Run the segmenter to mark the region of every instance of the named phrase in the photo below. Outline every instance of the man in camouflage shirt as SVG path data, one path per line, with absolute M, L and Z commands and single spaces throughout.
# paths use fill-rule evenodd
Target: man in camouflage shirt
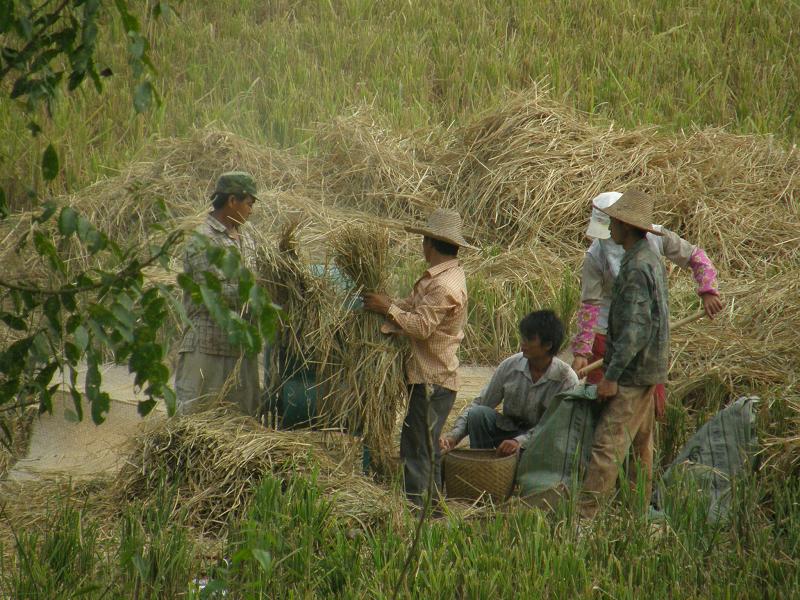
M 649 500 L 652 472 L 654 411 L 653 406 L 653 389 L 667 380 L 669 332 L 669 312 L 666 273 L 663 263 L 650 247 L 645 237 L 647 232 L 661 235 L 652 226 L 653 202 L 647 195 L 637 190 L 629 190 L 613 205 L 603 210 L 611 217 L 611 235 L 614 241 L 625 248 L 618 276 L 613 285 L 609 317 L 607 346 L 604 361 L 605 373 L 597 388 L 598 399 L 605 403 L 596 428 L 590 463 L 584 483 L 580 509 L 581 515 L 591 519 L 596 513 L 600 502 L 614 487 L 620 465 L 633 444 L 634 459 L 638 460 L 645 479 L 645 498 Z M 633 468 L 628 475 L 635 482 L 637 472 Z
M 259 412 L 260 395 L 257 357 L 247 357 L 240 347 L 230 343 L 227 333 L 213 318 L 204 305 L 194 303 L 188 294 L 184 294 L 184 305 L 190 324 L 183 333 L 175 379 L 178 414 L 187 414 L 198 411 L 210 400 L 220 397 L 238 406 L 242 412 L 254 416 Z M 213 210 L 195 231 L 203 235 L 207 244 L 238 249 L 244 266 L 253 269 L 255 265 L 253 241 L 240 227 L 249 219 L 256 197 L 256 186 L 252 176 L 243 172 L 229 172 L 221 175 L 217 181 L 212 199 Z M 244 312 L 238 294 L 238 282 L 227 279 L 223 273 L 209 262 L 204 245 L 192 241 L 187 244 L 184 260 L 184 272 L 195 281 L 202 281 L 204 271 L 211 271 L 222 283 L 222 297 L 231 309 Z

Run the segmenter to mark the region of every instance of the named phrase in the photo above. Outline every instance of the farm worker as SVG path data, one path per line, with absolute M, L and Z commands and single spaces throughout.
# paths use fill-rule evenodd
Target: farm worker
M 465 436 L 469 435 L 471 448 L 497 448 L 498 455 L 507 456 L 516 453 L 527 446 L 533 429 L 538 423 L 548 407 L 552 398 L 559 393 L 573 388 L 578 382 L 577 376 L 570 366 L 556 356 L 564 340 L 564 326 L 554 312 L 549 310 L 541 310 L 529 313 L 519 322 L 520 338 L 520 352 L 502 361 L 486 386 L 474 400 L 457 418 L 451 431 L 439 441 L 444 453 L 455 447 Z M 502 414 L 494 409 L 502 403 Z
M 463 331 L 467 316 L 467 291 L 465 275 L 457 257 L 459 248 L 474 248 L 463 238 L 461 217 L 455 210 L 437 209 L 429 217 L 426 224 L 405 228 L 409 232 L 423 235 L 422 251 L 428 267 L 414 285 L 411 295 L 401 300 L 393 300 L 381 293 L 364 293 L 364 309 L 387 316 L 382 329 L 384 333 L 402 335 L 409 338 L 411 353 L 405 368 L 410 397 L 408 410 L 402 426 L 400 454 L 404 470 L 404 487 L 409 500 L 418 506 L 422 506 L 429 483 L 431 464 L 434 468 L 432 494 L 441 488 L 441 456 L 438 440 L 447 417 L 453 405 L 459 385 L 457 352 L 464 335 Z
M 602 211 L 613 206 L 622 194 L 615 192 L 605 192 L 594 198 L 591 216 L 586 234 L 592 241 L 585 255 L 581 278 L 581 303 L 577 316 L 577 332 L 570 347 L 574 357 L 572 366 L 577 373 L 591 362 L 602 359 L 605 353 L 607 328 L 612 286 L 619 271 L 624 249 L 610 238 L 609 217 Z M 672 262 L 682 268 L 690 268 L 697 285 L 697 292 L 700 296 L 707 315 L 712 318 L 723 309 L 716 283 L 717 272 L 703 249 L 693 245 L 662 226 L 652 225 L 652 233 L 648 232 L 645 238 L 653 252 L 660 256 L 665 256 Z M 665 402 L 664 385 L 658 385 L 655 391 L 656 412 L 659 417 L 663 414 Z M 604 374 L 600 368 L 587 375 L 587 383 L 597 384 Z
M 654 252 L 646 236 L 648 232 L 658 236 L 664 235 L 652 226 L 653 202 L 648 195 L 633 189 L 626 192 L 612 205 L 600 210 L 610 217 L 610 234 L 612 239 L 624 249 L 619 271 L 612 287 L 603 377 L 597 385 L 598 400 L 603 404 L 595 431 L 590 461 L 579 508 L 582 517 L 591 518 L 596 514 L 600 501 L 614 488 L 620 464 L 632 446 L 634 459 L 638 459 L 646 480 L 646 499 L 650 498 L 652 470 L 654 413 L 652 405 L 655 386 L 666 382 L 668 367 L 669 329 L 669 310 L 666 271 L 660 256 Z M 628 474 L 635 477 L 635 468 Z
M 198 411 L 205 399 L 212 399 L 224 389 L 226 400 L 238 406 L 242 412 L 256 417 L 259 410 L 260 394 L 258 375 L 257 357 L 247 357 L 240 347 L 229 341 L 227 332 L 218 325 L 204 305 L 194 303 L 185 292 L 183 302 L 190 323 L 183 333 L 175 379 L 178 414 L 187 414 Z M 218 178 L 212 198 L 212 210 L 195 232 L 203 235 L 208 244 L 224 248 L 237 248 L 244 265 L 251 269 L 255 267 L 255 248 L 252 240 L 241 227 L 250 217 L 256 197 L 256 185 L 252 176 L 244 172 L 226 172 Z M 238 282 L 229 279 L 208 260 L 204 246 L 194 241 L 187 243 L 184 259 L 184 273 L 196 281 L 202 281 L 205 270 L 212 273 L 222 282 L 222 296 L 231 309 L 242 312 L 243 308 L 238 295 Z

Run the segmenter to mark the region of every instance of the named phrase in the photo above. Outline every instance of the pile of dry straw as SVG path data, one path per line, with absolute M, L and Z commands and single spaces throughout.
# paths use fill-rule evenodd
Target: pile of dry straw
M 442 129 L 405 136 L 390 132 L 364 109 L 320 129 L 317 155 L 302 158 L 290 152 L 264 148 L 225 132 L 201 130 L 184 140 L 165 140 L 154 148 L 152 160 L 132 165 L 118 176 L 100 182 L 62 201 L 78 207 L 116 238 L 148 240 L 150 222 L 190 227 L 203 215 L 216 174 L 232 168 L 252 171 L 264 191 L 251 228 L 265 257 L 262 278 L 291 316 L 279 342 L 320 368 L 329 394 L 321 409 L 327 423 L 373 435 L 372 443 L 384 449 L 398 403 L 396 350 L 376 335 L 377 320 L 354 314 L 338 294 L 308 270 L 312 262 L 336 263 L 353 281 L 356 289 L 383 286 L 389 271 L 419 256 L 418 242 L 400 231 L 399 221 L 422 216 L 433 204 L 446 204 L 460 209 L 470 235 L 484 250 L 464 257 L 472 294 L 472 312 L 464 346 L 468 356 L 494 360 L 512 351 L 516 321 L 531 304 L 519 301 L 521 288 L 540 305 L 553 305 L 579 269 L 586 242 L 583 235 L 591 198 L 599 192 L 638 186 L 657 198 L 658 220 L 704 248 L 718 267 L 726 312 L 712 324 L 702 321 L 673 336 L 672 399 L 702 405 L 702 383 L 712 377 L 731 394 L 762 392 L 778 400 L 798 393 L 794 374 L 800 371 L 800 354 L 796 349 L 800 260 L 800 153 L 767 137 L 732 135 L 716 128 L 669 136 L 649 127 L 630 131 L 593 122 L 551 101 L 543 91 L 534 88 L 462 128 Z M 201 462 L 187 453 L 180 464 L 187 473 L 197 469 L 196 494 L 241 493 L 242 485 L 226 479 L 224 466 L 242 465 L 243 482 L 251 469 L 271 468 L 269 455 L 252 462 L 221 437 L 239 435 L 248 445 L 269 434 L 206 421 L 206 432 L 216 449 Z M 698 307 L 689 274 L 672 273 L 673 314 L 681 316 Z M 31 226 L 29 216 L 21 215 L 0 234 L 3 265 L 17 236 Z M 189 448 L 168 435 L 140 450 L 158 447 L 179 456 Z M 27 273 L 43 272 L 27 257 L 16 257 Z M 384 406 L 378 403 L 375 390 L 385 383 L 390 390 Z M 797 441 L 774 447 L 798 456 Z M 208 509 L 207 518 L 215 521 L 225 515 Z M 287 221 L 302 221 L 303 227 L 286 228 Z M 359 280 L 366 264 L 371 276 Z M 157 209 L 160 201 L 167 207 L 164 216 Z M 186 440 L 201 433 L 185 430 Z M 772 425 L 778 441 L 782 427 Z
M 158 491 L 165 483 L 176 486 L 174 511 L 185 511 L 189 524 L 204 532 L 222 532 L 230 519 L 244 515 L 258 483 L 268 474 L 287 480 L 296 476 L 314 478 L 331 503 L 334 514 L 352 522 L 353 526 L 367 529 L 379 523 L 389 523 L 403 514 L 397 496 L 347 467 L 349 461 L 335 461 L 329 455 L 319 433 L 267 431 L 251 419 L 213 411 L 189 418 L 173 419 L 163 422 L 137 439 L 129 464 L 123 468 L 112 487 L 112 493 L 117 502 L 137 500 L 159 502 Z

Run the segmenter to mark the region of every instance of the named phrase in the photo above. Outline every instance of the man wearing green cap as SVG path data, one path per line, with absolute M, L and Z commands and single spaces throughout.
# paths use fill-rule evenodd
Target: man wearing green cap
M 205 404 L 219 396 L 239 407 L 242 412 L 254 416 L 259 413 L 260 395 L 257 357 L 247 357 L 240 347 L 229 342 L 227 334 L 213 318 L 205 306 L 193 302 L 185 292 L 183 302 L 190 324 L 183 333 L 175 379 L 178 414 L 188 414 L 200 410 Z M 213 209 L 196 231 L 203 236 L 208 244 L 226 248 L 237 248 L 244 265 L 251 269 L 255 267 L 255 252 L 252 240 L 241 227 L 249 219 L 256 197 L 256 186 L 252 176 L 244 172 L 228 172 L 219 176 L 211 199 Z M 196 281 L 202 281 L 204 271 L 212 272 L 222 283 L 222 296 L 230 308 L 242 314 L 245 309 L 238 297 L 238 282 L 229 279 L 208 261 L 205 245 L 192 241 L 187 244 L 184 260 L 184 273 Z

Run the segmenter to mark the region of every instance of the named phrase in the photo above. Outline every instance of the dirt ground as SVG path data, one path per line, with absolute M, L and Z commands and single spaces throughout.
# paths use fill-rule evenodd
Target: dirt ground
M 116 473 L 129 450 L 129 442 L 148 423 L 165 416 L 164 407 L 158 407 L 144 419 L 138 414 L 136 404 L 140 397 L 133 389 L 132 377 L 125 368 L 108 366 L 103 371 L 103 389 L 109 393 L 113 400 L 106 422 L 98 426 L 92 422 L 91 415 L 85 412 L 83 420 L 75 422 L 67 416 L 68 411 L 74 410 L 74 406 L 68 394 L 57 394 L 54 400 L 52 414 L 44 414 L 34 419 L 28 452 L 13 465 L 6 476 L 6 482 L 21 482 L 42 479 L 76 479 L 87 478 Z
M 14 464 L 6 475 L 4 485 L 0 487 L 0 497 L 13 492 L 14 484 L 38 480 L 95 478 L 100 475 L 112 475 L 118 471 L 130 450 L 130 444 L 135 435 L 148 425 L 166 416 L 163 407 L 159 407 L 144 419 L 137 414 L 136 403 L 139 398 L 132 385 L 132 378 L 125 368 L 108 366 L 103 374 L 103 386 L 114 400 L 106 421 L 100 426 L 95 425 L 87 413 L 81 422 L 73 422 L 65 414 L 72 409 L 72 402 L 66 394 L 60 395 L 55 400 L 52 414 L 45 414 L 35 418 L 28 453 Z M 488 367 L 465 366 L 460 369 L 462 385 L 445 429 L 450 426 L 460 411 L 471 402 L 491 376 L 493 369 Z M 401 414 L 398 425 L 403 421 Z

